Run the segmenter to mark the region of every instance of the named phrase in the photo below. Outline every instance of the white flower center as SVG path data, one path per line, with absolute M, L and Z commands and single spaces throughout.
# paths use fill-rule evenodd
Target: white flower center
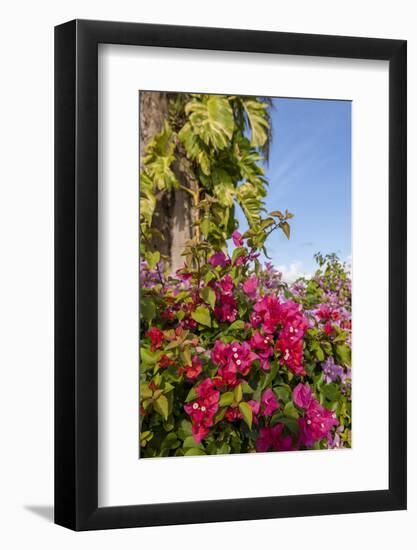
M 232 349 L 233 352 L 236 352 L 237 350 L 236 346 L 235 348 L 234 346 Z
M 264 344 L 267 344 L 268 342 L 268 340 L 266 339 L 264 339 Z
M 204 406 L 202 406 L 201 409 L 202 412 L 205 412 L 206 411 L 206 407 Z
M 239 357 L 237 353 L 234 353 L 234 358 L 237 359 Z
M 289 328 L 289 332 L 292 333 L 294 332 L 294 330 L 292 326 Z
M 309 425 L 311 424 L 311 420 L 309 418 L 307 421 L 308 426 Z
M 196 401 L 193 405 L 193 409 L 196 410 L 199 408 L 198 402 L 197 404 Z
M 323 422 L 322 424 L 321 422 L 320 427 L 323 429 L 325 427 Z
M 238 359 L 236 362 L 237 365 L 240 365 L 241 364 L 241 360 Z

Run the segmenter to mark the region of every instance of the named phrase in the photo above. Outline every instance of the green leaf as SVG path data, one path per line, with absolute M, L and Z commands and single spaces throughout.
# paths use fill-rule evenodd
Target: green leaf
M 153 393 L 151 389 L 149 387 L 148 383 L 144 382 L 142 383 L 140 383 L 140 396 L 141 400 L 147 399 L 151 398 Z
M 164 397 L 166 396 L 162 394 L 154 401 L 153 406 L 155 411 L 159 414 L 166 420 L 167 420 L 169 412 L 169 405 L 167 397 Z
M 268 138 L 269 121 L 268 120 L 268 110 L 267 112 L 268 104 L 266 103 L 262 103 L 257 100 L 248 98 L 243 100 L 243 105 L 249 120 L 249 122 L 251 129 L 251 145 L 255 147 L 262 147 L 266 142 Z
M 288 240 L 289 238 L 290 240 L 290 224 L 289 226 L 288 222 L 282 222 L 280 225 L 280 227 L 284 233 Z
M 234 399 L 234 393 L 232 392 L 226 392 L 222 394 L 219 401 L 219 406 L 222 407 L 228 406 L 231 405 Z
M 341 393 L 340 392 L 340 388 L 337 384 L 333 383 L 329 383 L 331 384 L 326 384 L 321 387 L 321 392 L 325 397 L 327 399 L 330 401 L 337 401 L 340 397 Z
M 200 223 L 200 228 L 203 235 L 207 238 L 208 234 L 209 236 L 210 225 L 210 221 L 208 217 L 204 217 Z
M 149 186 L 150 181 L 150 192 L 155 187 L 160 190 L 171 189 L 179 186 L 178 182 L 171 168 L 171 166 L 175 159 L 174 152 L 175 146 L 175 142 L 171 127 L 166 121 L 161 132 L 153 137 L 146 147 L 146 155 L 143 160 L 144 169 L 141 178 L 141 184 L 145 178 L 145 186 Z
M 242 382 L 244 383 L 240 384 L 242 386 L 242 390 L 244 394 L 249 394 L 253 393 L 254 390 L 252 388 L 247 382 Z
M 346 366 L 351 366 L 351 352 L 350 348 L 346 345 L 345 344 L 341 344 L 336 346 L 336 356 L 338 363 L 340 363 Z
M 197 322 L 202 325 L 209 327 L 211 327 L 211 318 L 209 310 L 205 307 L 203 306 L 199 306 L 191 313 L 191 317 Z
M 289 401 L 285 406 L 283 410 L 284 416 L 295 418 L 298 418 L 299 414 L 292 401 Z
M 215 195 L 222 207 L 230 207 L 233 205 L 234 199 L 236 193 L 236 189 L 231 178 L 230 174 L 223 169 L 216 169 L 212 174 L 213 190 Z
M 140 312 L 144 319 L 149 323 L 156 317 L 156 307 L 153 300 L 150 298 L 142 298 L 140 302 Z
M 140 349 L 140 357 L 142 362 L 146 365 L 154 365 L 159 361 L 161 354 L 161 352 L 157 351 L 153 352 L 149 349 L 142 346 Z
M 273 426 L 277 424 L 277 423 L 281 423 L 285 425 L 290 431 L 296 434 L 298 434 L 299 430 L 299 427 L 297 419 L 293 417 L 287 417 L 283 416 L 281 412 L 277 411 L 271 418 L 270 425 Z
M 140 434 L 140 446 L 142 447 L 146 447 L 147 443 L 153 438 L 153 432 L 149 431 L 145 431 Z
M 213 420 L 214 424 L 218 423 L 219 422 L 224 418 L 227 408 L 225 407 L 221 408 L 219 408 L 219 409 L 215 415 Z
M 216 295 L 214 290 L 209 287 L 205 287 L 204 289 L 200 290 L 200 295 L 203 299 L 204 301 L 210 305 L 212 309 L 214 309 L 216 302 Z
M 186 437 L 190 436 L 192 432 L 192 425 L 190 421 L 183 419 L 180 424 L 178 431 L 178 435 L 182 440 L 186 439 Z
M 290 392 L 287 388 L 282 386 L 278 386 L 278 387 L 273 388 L 273 390 L 276 396 L 282 401 L 287 402 L 290 398 L 291 393 Z
M 185 453 L 185 456 L 195 456 L 206 455 L 206 454 L 201 448 L 195 447 L 196 448 L 192 448 L 188 449 Z
M 193 436 L 192 435 L 185 437 L 183 444 L 183 448 L 193 448 L 200 447 L 201 449 L 201 444 L 196 442 Z
M 150 252 L 152 251 L 147 251 L 145 255 L 145 258 L 148 264 L 149 268 L 149 269 L 153 270 L 156 266 L 160 260 L 160 252 L 158 251 Z
M 185 398 L 185 403 L 187 403 L 194 400 L 198 397 L 195 387 L 193 387 L 189 392 L 187 395 L 186 400 Z
M 245 402 L 240 402 L 239 405 L 239 409 L 241 413 L 246 424 L 248 425 L 249 429 L 251 429 L 253 416 L 252 411 L 252 410 L 249 404 Z
M 247 249 L 244 247 L 238 247 L 234 249 L 232 256 L 232 262 L 235 263 L 238 258 L 247 254 Z
M 208 146 L 212 146 L 216 149 L 220 150 L 226 148 L 232 138 L 234 127 L 234 120 L 232 108 L 227 98 L 219 95 L 201 95 L 192 99 L 185 107 L 186 114 L 189 115 L 189 120 L 195 134 Z
M 325 357 L 324 353 L 320 345 L 317 345 L 317 347 L 315 350 L 315 354 L 318 360 L 320 361 L 324 361 Z
M 234 388 L 234 393 L 233 391 L 234 396 L 234 400 L 238 403 L 242 400 L 243 396 L 243 389 L 241 383 Z
M 169 449 L 173 449 L 177 448 L 180 444 L 176 434 L 172 432 L 165 437 L 165 438 L 161 445 L 161 450 Z
M 221 446 L 217 448 L 216 454 L 229 454 L 231 450 L 231 447 L 225 442 L 223 442 Z
M 241 320 L 236 320 L 229 326 L 228 331 L 241 330 L 243 330 L 245 327 L 245 322 Z

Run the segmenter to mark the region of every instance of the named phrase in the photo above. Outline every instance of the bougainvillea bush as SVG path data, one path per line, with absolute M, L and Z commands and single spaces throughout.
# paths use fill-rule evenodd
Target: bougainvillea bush
M 184 268 L 170 274 L 158 252 L 147 252 L 141 263 L 140 420 L 140 457 L 157 457 L 344 448 L 351 446 L 351 285 L 349 273 L 335 255 L 317 255 L 318 269 L 310 279 L 302 278 L 288 285 L 270 263 L 261 260 L 259 249 L 269 232 L 279 227 L 285 231 L 288 214 L 273 213 L 260 228 L 242 234 L 233 231 L 233 245 L 215 250 L 206 241 L 193 242 L 185 252 Z M 260 230 L 265 235 L 259 240 Z

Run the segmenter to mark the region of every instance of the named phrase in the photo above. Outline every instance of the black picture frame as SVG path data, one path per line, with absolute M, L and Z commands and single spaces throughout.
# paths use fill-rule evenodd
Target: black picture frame
M 74 530 L 86 530 L 270 518 L 394 510 L 406 509 L 406 41 L 212 28 L 204 28 L 96 21 L 75 20 L 55 27 L 55 523 Z M 232 51 L 381 60 L 389 61 L 389 403 L 389 488 L 385 490 L 269 497 L 98 508 L 98 313 L 98 45 L 103 43 L 199 49 Z

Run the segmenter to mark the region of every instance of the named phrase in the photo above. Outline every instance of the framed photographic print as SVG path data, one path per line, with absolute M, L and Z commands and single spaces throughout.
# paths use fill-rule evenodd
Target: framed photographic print
M 76 20 L 55 29 L 56 356 L 55 365 L 55 523 L 76 530 L 84 530 L 406 509 L 406 41 L 394 40 Z

